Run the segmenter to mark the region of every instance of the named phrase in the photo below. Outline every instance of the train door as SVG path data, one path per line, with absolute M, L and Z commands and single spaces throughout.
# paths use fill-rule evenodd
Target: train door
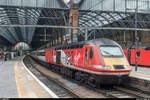
M 84 66 L 87 67 L 88 67 L 89 57 L 90 48 L 86 47 L 85 46 L 84 53 Z
M 141 50 L 137 50 L 137 64 L 140 65 L 141 65 L 141 59 L 142 61 L 141 54 Z
M 60 64 L 61 60 L 61 51 L 57 51 L 56 58 L 56 64 Z
M 131 63 L 131 49 L 128 49 L 128 59 L 130 65 Z

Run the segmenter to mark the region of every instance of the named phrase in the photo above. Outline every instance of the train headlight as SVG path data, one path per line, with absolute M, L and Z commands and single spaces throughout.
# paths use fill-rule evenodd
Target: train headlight
M 103 66 L 99 65 L 95 65 L 92 67 L 99 69 L 112 69 L 111 66 Z
M 104 69 L 104 66 L 98 65 L 93 65 L 94 68 L 97 68 Z
M 112 69 L 111 66 L 105 66 L 104 69 Z

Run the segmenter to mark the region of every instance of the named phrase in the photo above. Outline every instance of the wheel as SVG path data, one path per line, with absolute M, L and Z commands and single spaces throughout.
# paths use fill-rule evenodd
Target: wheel
M 93 87 L 97 87 L 97 85 L 98 83 L 94 77 L 90 76 L 88 80 L 88 84 Z
M 75 79 L 76 81 L 80 81 L 80 73 L 79 72 L 75 72 Z

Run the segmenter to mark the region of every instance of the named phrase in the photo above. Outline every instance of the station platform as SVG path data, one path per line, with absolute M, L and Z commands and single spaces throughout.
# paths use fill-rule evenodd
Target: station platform
M 18 58 L 16 58 L 12 60 L 6 61 L 0 60 L 0 91 L 0 98 L 52 98 L 52 97 L 38 82 L 29 74 L 25 68 L 22 63 L 22 57 Z
M 133 77 L 142 79 L 146 80 L 150 80 L 150 67 L 145 67 L 139 66 L 137 67 L 137 71 L 135 71 L 135 66 L 130 67 L 132 68 L 132 72 L 130 73 L 130 77 Z

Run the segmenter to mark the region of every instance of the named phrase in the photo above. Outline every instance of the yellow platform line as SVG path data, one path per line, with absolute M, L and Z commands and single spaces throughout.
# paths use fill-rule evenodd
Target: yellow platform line
M 19 72 L 17 67 L 18 61 L 15 63 L 15 68 L 14 66 L 15 70 L 15 76 L 16 82 L 18 93 L 19 98 L 24 98 L 28 97 L 27 89 L 26 88 L 22 82 L 20 75 L 19 77 Z
M 32 76 L 32 75 L 29 74 L 24 67 L 24 65 L 23 65 L 21 60 L 17 60 L 19 61 L 16 61 L 14 68 L 15 72 L 15 76 L 17 89 L 19 98 L 52 98 L 52 97 L 41 85 L 37 82 L 36 81 Z

